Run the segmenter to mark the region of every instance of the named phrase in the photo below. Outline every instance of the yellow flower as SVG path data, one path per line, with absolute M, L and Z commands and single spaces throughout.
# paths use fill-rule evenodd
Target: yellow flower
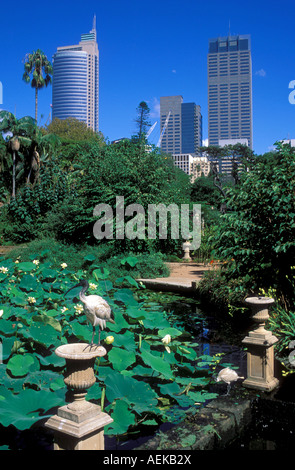
M 90 283 L 89 286 L 91 290 L 93 290 L 97 289 L 97 285 L 93 283 Z
M 39 265 L 40 261 L 36 259 L 34 261 L 33 259 L 33 263 L 36 265 Z
M 28 302 L 32 304 L 36 302 L 36 299 L 33 297 L 28 297 Z
M 67 267 L 67 263 L 62 263 L 61 265 L 62 269 L 65 269 Z
M 112 344 L 114 341 L 114 337 L 112 336 L 107 336 L 105 339 L 105 343 L 108 344 Z
M 61 310 L 62 313 L 64 313 L 69 309 L 67 307 L 63 307 Z
M 0 272 L 5 273 L 6 273 L 8 272 L 8 268 L 1 266 L 0 268 Z

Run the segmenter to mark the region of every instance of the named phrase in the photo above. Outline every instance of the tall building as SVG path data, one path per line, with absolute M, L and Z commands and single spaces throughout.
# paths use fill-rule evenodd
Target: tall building
M 193 103 L 183 103 L 183 97 L 179 95 L 174 96 L 160 97 L 160 119 L 162 140 L 161 141 L 161 149 L 165 152 L 172 154 L 199 154 L 199 148 L 202 144 L 202 118 L 200 106 Z
M 239 35 L 235 36 L 221 37 L 209 40 L 209 49 L 207 61 L 208 77 L 208 140 L 209 145 L 222 145 L 224 141 L 230 139 L 236 142 L 247 139 L 248 146 L 253 149 L 252 122 L 252 71 L 250 35 Z
M 196 156 L 193 154 L 176 154 L 172 156 L 175 165 L 189 175 L 192 183 L 196 180 L 195 179 L 203 175 L 208 176 L 210 172 L 210 163 L 207 157 L 203 156 Z
M 96 18 L 94 17 L 92 30 L 87 34 L 81 34 L 81 40 L 78 45 L 59 47 L 53 57 L 52 109 L 52 117 L 62 119 L 72 117 L 84 122 L 97 133 L 99 129 L 99 52 L 97 43 L 96 22 Z

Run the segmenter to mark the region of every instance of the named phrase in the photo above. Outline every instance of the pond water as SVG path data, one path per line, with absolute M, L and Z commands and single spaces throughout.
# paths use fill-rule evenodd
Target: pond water
M 220 318 L 211 310 L 206 310 L 197 299 L 174 294 L 154 292 L 145 290 L 145 302 L 150 302 L 150 308 L 160 304 L 165 310 L 172 326 L 190 332 L 194 341 L 198 343 L 197 349 L 200 355 L 207 354 L 212 356 L 218 353 L 223 353 L 224 362 L 229 363 L 238 368 L 239 375 L 246 375 L 246 356 L 241 347 L 241 341 L 245 336 L 249 328 L 248 322 L 240 321 L 236 323 L 230 318 Z M 10 450 L 28 450 L 32 449 L 49 450 L 53 449 L 53 437 L 48 431 L 41 428 L 20 432 L 9 426 L 5 431 L 2 440 L 0 436 L 0 445 L 9 445 Z M 139 433 L 126 435 L 119 439 L 105 435 L 105 450 L 130 450 L 140 446 L 154 435 L 159 429 L 164 432 L 172 427 L 171 423 L 165 423 L 159 428 L 150 426 L 148 432 L 143 430 Z M 225 393 L 222 388 L 221 393 Z
M 232 364 L 236 369 L 239 375 L 246 376 L 246 354 L 241 347 L 241 342 L 249 330 L 249 319 L 244 319 L 234 322 L 230 316 L 225 318 L 220 316 L 200 303 L 200 301 L 192 297 L 185 297 L 177 294 L 148 291 L 147 289 L 146 293 L 151 306 L 154 304 L 160 304 L 165 310 L 172 326 L 187 331 L 198 344 L 197 350 L 200 355 L 206 354 L 212 356 L 218 353 L 223 353 L 222 361 Z M 106 450 L 130 450 L 139 446 L 152 437 L 155 432 L 159 430 L 164 432 L 174 426 L 169 423 L 165 423 L 158 428 L 150 429 L 150 434 L 129 435 L 119 439 L 105 435 L 105 442 Z M 220 393 L 224 393 L 223 387 Z
M 253 405 L 252 414 L 252 423 L 245 431 L 242 436 L 229 446 L 229 450 L 292 450 L 295 446 L 295 397 L 294 393 L 295 387 L 295 374 L 289 374 L 282 382 L 279 388 L 268 394 L 259 397 Z

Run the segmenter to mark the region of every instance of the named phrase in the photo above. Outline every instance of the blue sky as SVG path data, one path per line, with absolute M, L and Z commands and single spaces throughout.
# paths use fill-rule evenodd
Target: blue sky
M 260 154 L 269 151 L 276 140 L 295 137 L 295 104 L 290 104 L 288 97 L 292 90 L 288 88 L 290 81 L 295 80 L 295 1 L 249 0 L 234 1 L 164 0 L 150 0 L 146 2 L 139 0 L 71 0 L 52 0 L 48 2 L 5 2 L 0 14 L 1 47 L 0 78 L 3 88 L 3 101 L 0 108 L 11 111 L 19 118 L 25 115 L 34 116 L 34 90 L 22 81 L 23 59 L 27 53 L 40 47 L 51 61 L 58 46 L 78 44 L 81 34 L 91 31 L 94 13 L 97 19 L 98 44 L 100 52 L 100 129 L 108 140 L 124 137 L 130 137 L 135 131 L 136 108 L 142 99 L 150 105 L 152 123 L 158 122 L 151 136 L 152 143 L 156 143 L 159 137 L 159 106 L 160 96 L 182 95 L 185 102 L 194 102 L 200 105 L 203 117 L 203 138 L 207 139 L 207 55 L 209 38 L 227 35 L 230 27 L 231 34 L 251 34 L 253 74 L 253 136 L 255 153 Z M 52 86 L 39 92 L 39 119 L 43 125 L 49 117 L 52 96 Z

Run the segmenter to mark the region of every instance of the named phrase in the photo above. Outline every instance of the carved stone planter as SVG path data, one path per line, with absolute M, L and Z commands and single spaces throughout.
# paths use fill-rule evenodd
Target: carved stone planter
M 76 343 L 59 346 L 54 352 L 60 357 L 63 357 L 66 361 L 66 370 L 64 374 L 64 381 L 70 393 L 71 399 L 70 403 L 59 408 L 56 415 L 51 417 L 46 423 L 47 427 L 55 430 L 55 439 L 54 450 L 103 450 L 104 446 L 103 429 L 105 425 L 110 424 L 113 420 L 105 413 L 101 412 L 101 407 L 86 400 L 87 391 L 96 381 L 94 373 L 94 365 L 96 357 L 101 357 L 105 355 L 106 351 L 104 347 L 98 346 L 90 348 L 86 343 Z
M 271 331 L 267 331 L 265 328 L 265 324 L 269 318 L 268 308 L 274 303 L 274 299 L 267 297 L 249 297 L 244 301 L 251 307 L 252 313 L 252 318 L 258 327 L 254 330 L 249 332 L 242 342 L 247 346 L 247 377 L 243 384 L 246 387 L 267 391 L 271 391 L 278 385 L 279 381 L 274 376 L 274 350 L 273 345 L 278 341 Z

